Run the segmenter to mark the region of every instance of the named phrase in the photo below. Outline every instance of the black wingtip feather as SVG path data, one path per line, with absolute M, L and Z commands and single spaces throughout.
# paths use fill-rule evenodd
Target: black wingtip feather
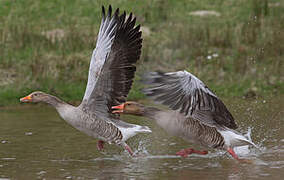
M 102 6 L 102 18 L 105 19 L 105 8 L 106 7 Z
M 108 13 L 108 17 L 111 17 L 112 13 L 112 7 L 113 6 L 109 5 Z
M 115 17 L 117 18 L 119 14 L 119 8 L 117 8 L 114 14 Z
M 134 31 L 138 31 L 142 33 L 141 34 L 143 33 L 140 31 L 141 25 L 140 24 L 138 25 L 134 28 Z
M 130 25 L 129 24 L 132 20 L 132 12 L 131 12 L 128 17 L 126 24 L 125 22 L 126 26 Z
M 122 15 L 120 16 L 121 22 L 122 25 L 125 21 L 126 16 L 126 12 L 124 11 Z
M 128 26 L 129 29 L 133 29 L 133 28 L 136 22 L 136 18 L 137 17 L 133 18 L 132 22 L 131 20 L 130 23 L 129 22 Z

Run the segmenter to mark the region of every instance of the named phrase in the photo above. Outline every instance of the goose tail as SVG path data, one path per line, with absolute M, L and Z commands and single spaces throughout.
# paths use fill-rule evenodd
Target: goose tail
M 147 126 L 140 126 L 140 130 L 139 128 L 138 133 L 151 133 L 152 132 L 150 128 Z
M 226 146 L 229 147 L 234 147 L 238 146 L 251 145 L 255 147 L 255 148 L 259 148 L 249 139 L 248 139 L 244 136 L 233 130 L 229 129 L 225 130 L 219 131 L 222 136 L 223 136 L 225 143 Z
M 128 139 L 134 136 L 139 133 L 150 133 L 152 132 L 150 128 L 146 126 L 134 125 L 133 127 L 123 128 L 119 127 L 121 128 L 119 128 L 122 133 L 123 137 L 122 141 L 126 141 Z

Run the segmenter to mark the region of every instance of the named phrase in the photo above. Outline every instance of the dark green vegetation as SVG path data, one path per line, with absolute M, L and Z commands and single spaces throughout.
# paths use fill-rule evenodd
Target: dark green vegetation
M 247 94 L 255 94 L 260 96 L 283 93 L 284 89 L 283 81 L 284 37 L 284 2 L 263 0 L 218 0 L 214 1 L 210 0 L 199 1 L 195 0 L 181 0 L 177 1 L 153 0 L 142 1 L 138 0 L 114 0 L 110 1 L 92 0 L 39 0 L 35 1 L 29 0 L 12 1 L 8 0 L 1 0 L 0 5 L 0 105 L 18 103 L 18 98 L 34 90 L 41 90 L 59 96 L 68 101 L 76 101 L 81 100 L 85 88 L 89 63 L 92 51 L 95 46 L 96 38 L 100 23 L 101 13 L 101 5 L 112 4 L 113 8 L 134 12 L 138 21 L 144 28 L 143 40 L 143 50 L 139 65 L 135 85 L 130 94 L 129 99 L 138 99 L 144 96 L 138 91 L 142 85 L 137 81 L 144 72 L 152 70 L 173 71 L 186 69 L 196 75 L 220 96 L 243 96 Z M 199 10 L 215 11 L 221 14 L 205 16 L 195 16 L 190 13 Z

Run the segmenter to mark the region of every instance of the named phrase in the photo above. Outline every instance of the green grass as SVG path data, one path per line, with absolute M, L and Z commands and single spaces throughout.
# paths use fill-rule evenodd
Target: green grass
M 138 81 L 143 72 L 159 70 L 164 71 L 173 71 L 186 69 L 196 75 L 220 96 L 242 96 L 252 91 L 261 96 L 283 93 L 284 89 L 283 81 L 284 37 L 284 18 L 284 2 L 273 0 L 241 0 L 237 1 L 219 0 L 214 1 L 210 0 L 199 1 L 195 0 L 151 0 L 147 1 L 133 0 L 123 0 L 99 1 L 87 0 L 82 1 L 76 0 L 40 0 L 36 1 L 28 0 L 11 1 L 3 0 L 0 4 L 0 105 L 18 103 L 18 98 L 34 90 L 42 90 L 59 96 L 68 101 L 79 101 L 83 95 L 87 78 L 89 61 L 92 51 L 95 46 L 96 36 L 99 28 L 101 15 L 101 5 L 112 4 L 113 8 L 119 8 L 128 12 L 132 11 L 137 17 L 137 21 L 143 26 L 149 28 L 151 33 L 147 36 L 143 35 L 143 49 L 141 58 L 137 68 L 137 78 L 128 97 L 133 100 L 145 98 L 140 90 L 144 86 Z M 189 15 L 196 10 L 208 10 L 220 12 L 220 16 L 211 16 L 201 17 Z M 213 58 L 214 53 L 219 55 Z

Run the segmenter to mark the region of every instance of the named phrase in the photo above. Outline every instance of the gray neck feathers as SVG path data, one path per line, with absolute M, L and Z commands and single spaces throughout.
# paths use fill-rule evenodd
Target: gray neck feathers
M 144 116 L 154 120 L 155 119 L 155 115 L 162 110 L 159 109 L 154 107 L 145 107 L 143 111 L 142 117 L 143 116 Z
M 47 97 L 44 101 L 45 102 L 48 104 L 49 104 L 54 107 L 57 108 L 62 105 L 65 105 L 66 103 L 58 98 L 54 96 L 50 95 L 48 95 L 48 99 Z

